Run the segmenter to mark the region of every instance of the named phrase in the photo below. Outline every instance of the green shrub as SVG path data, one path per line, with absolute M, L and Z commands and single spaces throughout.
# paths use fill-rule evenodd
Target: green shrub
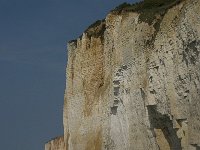
M 131 4 L 125 2 L 121 4 L 114 9 L 116 10 L 123 10 L 123 9 L 131 6 Z

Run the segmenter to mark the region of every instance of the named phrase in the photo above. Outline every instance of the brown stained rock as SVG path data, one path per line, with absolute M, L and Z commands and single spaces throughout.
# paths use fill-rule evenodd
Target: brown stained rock
M 102 130 L 100 130 L 95 133 L 88 135 L 88 139 L 89 138 L 87 142 L 87 144 L 85 150 L 101 150 L 102 148 L 102 141 L 103 143 L 102 138 Z

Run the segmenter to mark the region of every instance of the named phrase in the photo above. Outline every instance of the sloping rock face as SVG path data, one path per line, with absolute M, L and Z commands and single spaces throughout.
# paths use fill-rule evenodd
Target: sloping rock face
M 170 6 L 167 10 L 157 13 L 153 13 L 154 17 L 151 21 L 145 19 L 145 13 L 150 14 L 150 9 L 144 12 L 124 11 L 119 12 L 113 11 L 107 15 L 106 19 L 97 22 L 84 32 L 82 37 L 68 43 L 68 58 L 66 87 L 64 105 L 64 136 L 65 150 L 135 150 L 200 150 L 200 47 L 200 0 L 184 0 Z

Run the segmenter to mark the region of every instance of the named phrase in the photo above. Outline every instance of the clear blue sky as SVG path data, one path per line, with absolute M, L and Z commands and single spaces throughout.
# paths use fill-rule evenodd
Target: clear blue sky
M 137 0 L 0 0 L 0 148 L 3 150 L 44 150 L 44 146 L 45 142 L 56 136 L 63 134 L 62 119 L 62 114 L 63 100 L 65 85 L 65 68 L 67 61 L 67 54 L 66 45 L 67 41 L 71 40 L 77 37 L 92 23 L 98 19 L 103 19 L 110 10 L 125 1 L 132 3 Z

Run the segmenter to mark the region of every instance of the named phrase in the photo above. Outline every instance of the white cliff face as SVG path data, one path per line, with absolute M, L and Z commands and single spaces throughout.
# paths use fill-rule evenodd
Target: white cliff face
M 119 13 L 109 13 L 105 20 L 97 23 L 87 30 L 82 37 L 68 44 L 68 58 L 67 75 L 64 109 L 64 138 L 66 149 L 71 150 L 171 150 L 198 150 L 200 146 L 200 46 L 200 0 L 185 0 L 169 8 L 165 14 L 156 16 L 156 19 L 151 24 L 141 20 L 140 13 L 126 11 Z

